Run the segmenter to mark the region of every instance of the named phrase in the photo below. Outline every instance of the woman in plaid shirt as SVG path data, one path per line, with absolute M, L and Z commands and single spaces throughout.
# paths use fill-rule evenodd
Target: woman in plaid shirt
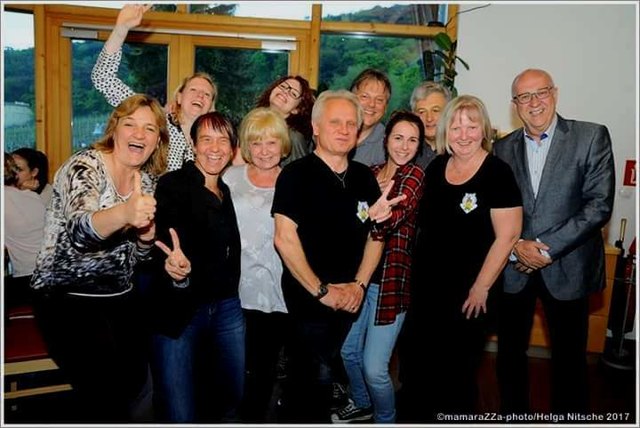
M 424 174 L 423 169 L 414 164 L 415 157 L 422 149 L 424 138 L 424 128 L 418 116 L 408 111 L 399 111 L 392 115 L 386 127 L 384 141 L 387 163 L 371 167 L 381 187 L 385 189 L 393 179 L 393 187 L 389 196 L 393 197 L 404 194 L 406 198 L 393 208 L 391 219 L 380 226 L 374 233 L 386 237 L 385 251 L 376 271 L 367 287 L 360 314 L 354 323 L 342 347 L 341 354 L 350 383 L 351 397 L 349 404 L 332 415 L 332 420 L 336 423 L 370 419 L 372 415 L 376 423 L 395 423 L 395 391 L 389 372 L 389 362 L 408 308 L 411 258 L 418 203 L 421 197 Z

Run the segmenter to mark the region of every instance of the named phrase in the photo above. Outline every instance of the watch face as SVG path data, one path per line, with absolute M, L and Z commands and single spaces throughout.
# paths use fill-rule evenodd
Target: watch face
M 326 295 L 328 292 L 328 290 L 327 285 L 323 284 L 322 283 L 319 287 L 318 294 L 317 292 L 316 298 L 319 299 Z

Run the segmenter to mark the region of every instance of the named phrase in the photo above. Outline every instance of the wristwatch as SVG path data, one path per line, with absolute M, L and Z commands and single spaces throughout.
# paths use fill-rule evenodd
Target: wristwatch
M 324 283 L 321 283 L 318 288 L 318 291 L 315 297 L 318 300 L 322 299 L 327 293 L 328 295 L 328 284 Z

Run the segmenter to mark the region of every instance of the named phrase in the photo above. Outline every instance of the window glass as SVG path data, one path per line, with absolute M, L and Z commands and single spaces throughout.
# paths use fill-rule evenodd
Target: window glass
M 446 16 L 447 4 L 410 4 L 394 2 L 324 2 L 322 5 L 322 19 L 328 21 L 363 22 L 395 24 L 410 25 L 426 25 L 432 21 L 438 21 L 443 22 Z
M 424 78 L 421 49 L 422 40 L 413 38 L 333 35 L 321 35 L 320 62 L 320 78 L 319 91 L 327 89 L 350 89 L 351 83 L 358 74 L 366 68 L 375 68 L 387 74 L 392 86 L 392 95 L 387 108 L 386 120 L 391 112 L 397 109 L 409 109 L 409 100 L 413 90 Z
M 104 43 L 100 41 L 82 40 L 74 39 L 72 45 L 72 86 L 72 100 L 73 152 L 88 147 L 101 136 L 108 117 L 113 109 L 106 101 L 102 94 L 94 88 L 91 79 L 91 72 Z M 166 46 L 160 45 L 133 43 L 124 43 L 122 60 L 117 74 L 134 92 L 147 94 L 156 97 L 163 106 L 166 102 L 167 60 L 168 50 Z
M 226 2 L 195 4 L 191 4 L 188 10 L 192 13 L 199 13 L 229 15 L 241 17 L 266 18 L 281 19 L 304 20 L 309 21 L 311 16 L 312 2 L 304 1 L 277 1 L 273 2 L 253 1 L 240 1 L 232 3 Z
M 195 70 L 209 73 L 213 77 L 218 89 L 218 98 L 216 102 L 216 110 L 226 115 L 237 125 L 246 113 L 255 107 L 256 100 L 267 87 L 275 80 L 280 77 L 288 74 L 288 52 L 272 52 L 244 49 L 237 49 L 202 47 L 197 47 L 195 57 Z
M 34 33 L 33 18 L 32 14 L 8 12 L 2 11 L 2 38 L 4 58 L 4 80 L 3 84 L 4 102 L 3 108 L 4 136 L 4 150 L 10 152 L 21 147 L 36 148 L 35 115 L 34 58 Z

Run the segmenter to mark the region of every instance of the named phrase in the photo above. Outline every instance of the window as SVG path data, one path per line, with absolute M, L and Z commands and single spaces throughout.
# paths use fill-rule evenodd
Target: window
M 392 95 L 387 108 L 387 114 L 383 121 L 393 111 L 399 109 L 409 109 L 409 100 L 414 87 L 424 79 L 421 57 L 420 39 L 395 37 L 351 36 L 341 35 L 322 35 L 321 39 L 320 76 L 319 90 L 330 89 L 350 89 L 351 83 L 358 74 L 367 67 L 375 68 L 386 73 L 392 85 Z
M 101 136 L 108 118 L 113 109 L 106 101 L 102 94 L 94 88 L 91 79 L 91 72 L 104 43 L 100 41 L 95 41 L 74 39 L 72 43 L 72 126 L 73 152 L 88 147 Z M 134 92 L 146 93 L 157 98 L 163 106 L 166 102 L 166 93 L 167 47 L 163 45 L 132 43 L 125 43 L 118 75 Z
M 10 12 L 4 12 L 3 20 L 4 58 L 4 150 L 10 152 L 21 147 L 36 148 L 35 115 L 34 56 L 34 37 L 33 16 L 30 14 Z
M 196 47 L 195 66 L 196 71 L 204 71 L 210 74 L 214 79 L 218 88 L 218 99 L 216 103 L 216 109 L 231 119 L 235 124 L 239 124 L 244 115 L 254 108 L 258 97 L 275 79 L 288 74 L 288 52 L 268 52 L 260 50 L 201 47 Z
M 326 2 L 322 8 L 322 19 L 326 21 L 358 22 L 377 23 L 412 25 L 425 25 L 431 21 L 437 21 L 444 22 L 444 15 L 446 15 L 446 5 L 436 4 L 400 4 L 397 2 Z

